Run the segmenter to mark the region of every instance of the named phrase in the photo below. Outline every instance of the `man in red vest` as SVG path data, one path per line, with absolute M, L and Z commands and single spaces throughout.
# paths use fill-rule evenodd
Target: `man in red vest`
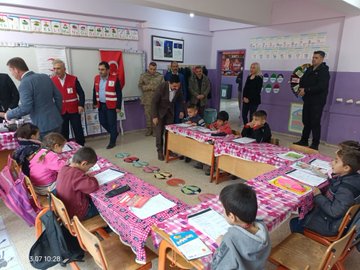
M 66 73 L 65 65 L 63 61 L 59 59 L 55 59 L 53 62 L 53 67 L 55 75 L 51 78 L 55 85 L 62 95 L 63 100 L 62 107 L 62 112 L 61 112 L 63 120 L 62 129 L 61 134 L 69 141 L 69 121 L 73 130 L 76 142 L 81 145 L 84 145 L 85 141 L 83 130 L 81 122 L 81 114 L 84 110 L 85 96 L 84 92 L 77 78 L 77 77 Z
M 98 108 L 99 114 L 99 119 L 100 123 L 106 130 L 110 135 L 110 141 L 106 148 L 109 149 L 115 147 L 118 134 L 117 121 L 117 113 L 121 112 L 122 99 L 122 95 L 120 82 L 117 76 L 110 74 L 110 67 L 108 62 L 103 61 L 98 64 L 99 75 L 96 76 L 94 80 L 93 99 L 93 104 Z

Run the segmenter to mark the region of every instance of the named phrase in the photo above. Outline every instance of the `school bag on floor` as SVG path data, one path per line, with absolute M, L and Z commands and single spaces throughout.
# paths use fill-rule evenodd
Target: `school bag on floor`
M 9 156 L 7 165 L 1 170 L 0 175 L 0 197 L 4 202 L 6 206 L 25 221 L 28 225 L 32 226 L 35 224 L 35 220 L 37 213 L 39 210 L 35 205 L 34 201 L 30 196 L 28 192 L 27 188 L 25 184 L 25 175 L 20 171 L 18 171 L 14 168 L 13 161 L 10 156 Z

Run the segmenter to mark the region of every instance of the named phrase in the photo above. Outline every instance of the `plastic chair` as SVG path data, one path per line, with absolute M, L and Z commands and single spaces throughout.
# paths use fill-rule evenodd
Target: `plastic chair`
M 119 236 L 115 234 L 111 236 L 100 241 L 94 234 L 90 232 L 78 218 L 77 215 L 73 217 L 75 227 L 82 246 L 85 246 L 87 251 L 91 254 L 95 262 L 101 269 L 106 270 L 113 270 L 123 269 L 132 270 L 139 269 L 143 270 L 147 269 L 151 269 L 152 265 L 152 260 L 156 258 L 156 256 L 151 250 L 147 249 L 146 252 L 147 256 L 147 260 L 145 265 L 140 265 L 135 262 L 135 255 L 130 248 L 122 244 L 119 239 Z
M 304 235 L 324 245 L 329 245 L 333 242 L 341 238 L 351 222 L 353 217 L 356 215 L 360 208 L 360 204 L 356 204 L 349 208 L 342 221 L 340 225 L 338 230 L 338 234 L 334 236 L 323 236 L 319 234 L 308 229 L 304 229 Z
M 292 144 L 288 147 L 292 150 L 306 154 L 319 154 L 319 151 L 305 146 L 295 145 L 297 144 Z
M 329 246 L 323 245 L 301 234 L 295 233 L 291 234 L 287 238 L 274 248 L 272 250 L 269 259 L 270 262 L 278 266 L 278 269 L 283 269 L 298 270 L 302 269 L 321 270 L 330 269 L 338 263 L 342 255 L 354 239 L 355 235 L 355 227 L 353 227 L 345 236 L 334 242 Z

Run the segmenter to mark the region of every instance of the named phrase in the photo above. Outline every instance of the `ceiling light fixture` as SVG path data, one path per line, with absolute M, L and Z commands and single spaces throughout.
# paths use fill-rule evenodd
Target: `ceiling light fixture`
M 195 14 L 191 12 L 189 15 L 192 19 L 195 15 Z

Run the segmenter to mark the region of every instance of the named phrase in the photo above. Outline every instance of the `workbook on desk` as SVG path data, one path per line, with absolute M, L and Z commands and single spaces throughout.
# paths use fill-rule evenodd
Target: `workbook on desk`
M 94 176 L 98 181 L 99 185 L 102 185 L 119 178 L 123 177 L 125 174 L 126 173 L 119 170 L 113 168 L 109 168 L 109 169 L 97 174 Z
M 159 213 L 175 206 L 177 205 L 173 202 L 167 199 L 163 196 L 160 194 L 158 194 L 147 201 L 141 208 L 131 207 L 130 208 L 130 209 L 137 217 L 141 219 L 145 219 L 149 217 Z
M 190 260 L 198 258 L 209 255 L 212 253 L 211 251 L 198 236 L 194 231 L 190 230 L 182 232 L 178 233 L 177 233 L 170 236 L 171 241 L 172 241 L 179 251 L 184 255 L 187 260 Z
M 295 152 L 291 151 L 289 151 L 289 152 L 281 154 L 278 154 L 277 156 L 283 159 L 291 161 L 295 161 L 301 159 L 305 157 L 305 155 Z
M 233 140 L 233 142 L 239 143 L 242 144 L 246 144 L 254 142 L 256 142 L 256 140 L 252 138 L 246 137 L 241 137 L 243 138 L 238 138 Z
M 222 215 L 210 208 L 206 209 L 188 216 L 188 223 L 195 228 L 210 238 L 215 242 L 218 237 L 225 234 L 231 226 Z
M 303 183 L 312 186 L 317 187 L 327 181 L 327 179 L 319 176 L 307 173 L 306 171 L 294 169 L 286 173 L 286 175 Z

